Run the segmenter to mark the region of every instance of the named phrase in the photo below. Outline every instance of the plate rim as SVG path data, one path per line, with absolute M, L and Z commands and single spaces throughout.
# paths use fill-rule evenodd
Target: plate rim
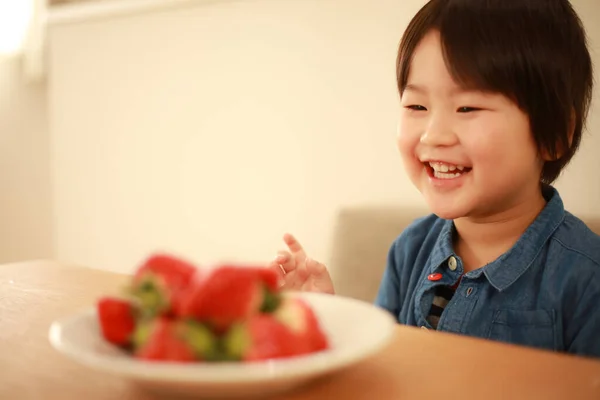
M 380 318 L 386 329 L 381 332 L 376 340 L 351 352 L 336 352 L 335 349 L 291 358 L 270 360 L 252 363 L 229 362 L 217 363 L 179 363 L 159 362 L 153 363 L 132 358 L 119 359 L 89 351 L 83 352 L 78 347 L 63 340 L 63 328 L 81 318 L 91 318 L 96 315 L 96 308 L 91 306 L 53 321 L 48 332 L 48 339 L 55 350 L 74 361 L 91 369 L 134 379 L 151 380 L 156 382 L 193 383 L 200 384 L 255 383 L 320 375 L 353 365 L 382 350 L 392 339 L 396 322 L 389 312 L 373 304 L 349 297 L 312 292 L 288 291 L 286 295 L 303 298 L 313 297 L 322 298 L 334 296 L 336 301 L 349 302 L 361 307 L 368 308 Z

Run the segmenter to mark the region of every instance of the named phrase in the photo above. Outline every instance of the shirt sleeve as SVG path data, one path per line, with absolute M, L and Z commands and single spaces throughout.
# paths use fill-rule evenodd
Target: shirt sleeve
M 388 253 L 386 267 L 383 274 L 375 302 L 375 305 L 387 310 L 397 318 L 401 307 L 400 300 L 399 267 L 399 258 L 397 252 L 397 240 L 391 247 Z
M 581 297 L 578 302 L 577 310 L 570 324 L 569 331 L 574 332 L 572 341 L 569 345 L 568 352 L 584 356 L 600 357 L 600 275 L 596 273 L 589 282 Z

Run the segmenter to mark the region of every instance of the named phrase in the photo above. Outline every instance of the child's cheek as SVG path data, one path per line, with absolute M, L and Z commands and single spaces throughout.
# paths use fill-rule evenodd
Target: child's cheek
M 416 151 L 420 140 L 420 136 L 416 130 L 408 124 L 399 124 L 396 140 L 398 149 L 402 157 L 415 157 Z
M 413 183 L 416 183 L 423 167 L 417 156 L 416 152 L 419 141 L 419 136 L 414 134 L 400 126 L 399 126 L 396 144 L 406 173 L 408 174 Z

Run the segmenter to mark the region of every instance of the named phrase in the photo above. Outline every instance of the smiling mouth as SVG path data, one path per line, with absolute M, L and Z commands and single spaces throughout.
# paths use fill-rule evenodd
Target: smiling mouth
M 455 179 L 460 177 L 471 172 L 472 168 L 459 165 L 450 164 L 441 162 L 425 162 L 424 165 L 427 172 L 430 177 L 437 179 Z

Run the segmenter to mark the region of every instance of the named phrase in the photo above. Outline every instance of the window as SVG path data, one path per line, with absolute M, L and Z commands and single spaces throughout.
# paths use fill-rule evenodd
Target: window
M 0 3 L 0 55 L 13 55 L 22 52 L 23 48 L 34 12 L 35 0 L 2 0 Z

